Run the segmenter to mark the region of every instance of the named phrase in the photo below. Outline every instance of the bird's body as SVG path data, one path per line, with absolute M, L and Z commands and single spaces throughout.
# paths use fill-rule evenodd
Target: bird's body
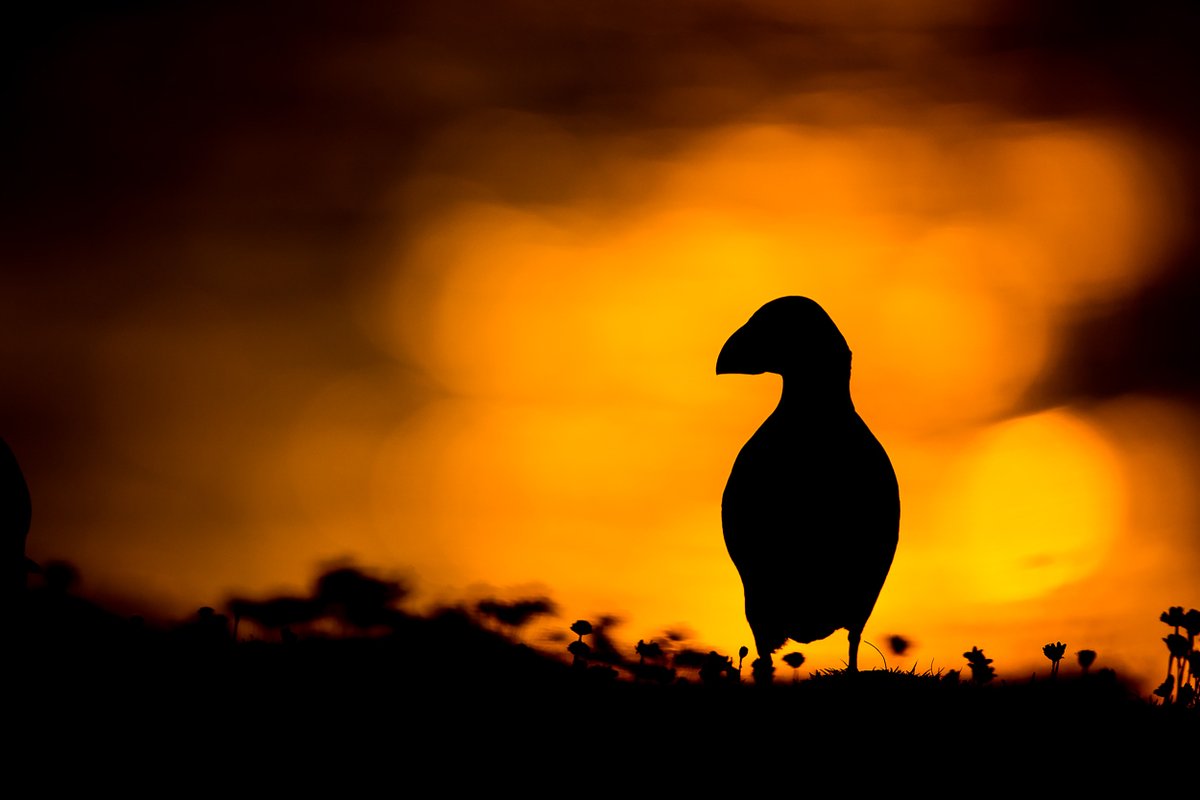
M 886 452 L 856 412 L 849 394 L 850 352 L 836 326 L 814 301 L 795 297 L 770 302 L 728 341 L 718 360 L 718 372 L 779 372 L 785 381 L 780 404 L 743 447 L 734 464 L 722 499 L 722 521 L 727 548 L 744 582 L 746 616 L 754 635 L 759 657 L 769 664 L 771 653 L 790 639 L 805 643 L 825 638 L 842 627 L 850 633 L 850 669 L 856 669 L 857 643 L 890 568 L 898 540 L 899 495 L 896 477 Z

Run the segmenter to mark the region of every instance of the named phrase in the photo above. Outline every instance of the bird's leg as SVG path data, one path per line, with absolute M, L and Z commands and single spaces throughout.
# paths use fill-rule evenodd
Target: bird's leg
M 858 673 L 857 661 L 857 657 L 859 646 L 861 639 L 861 629 L 849 629 L 849 650 L 848 673 Z
M 760 655 L 752 664 L 752 679 L 756 685 L 770 685 L 773 681 L 774 668 L 771 656 L 769 653 L 764 655 Z

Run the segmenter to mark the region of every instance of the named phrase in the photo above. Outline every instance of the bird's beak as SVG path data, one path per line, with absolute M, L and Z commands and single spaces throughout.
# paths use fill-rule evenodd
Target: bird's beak
M 716 374 L 761 374 L 767 370 L 761 359 L 760 349 L 747 329 L 746 325 L 736 331 L 727 341 L 720 351 L 716 364 Z

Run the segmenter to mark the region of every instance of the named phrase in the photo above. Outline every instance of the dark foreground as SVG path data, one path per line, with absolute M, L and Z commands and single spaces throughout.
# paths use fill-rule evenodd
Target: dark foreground
M 388 637 L 234 642 L 128 633 L 119 639 L 29 638 L 9 655 L 7 719 L 14 736 L 6 750 L 6 774 L 160 794 L 203 783 L 278 791 L 333 780 L 345 790 L 360 780 L 398 794 L 413 790 L 518 789 L 544 793 L 658 794 L 693 790 L 733 795 L 765 788 L 804 788 L 816 780 L 836 786 L 960 796 L 1006 788 L 1038 796 L 1068 797 L 1118 781 L 1134 780 L 1139 791 L 1194 784 L 1200 735 L 1200 713 L 1150 703 L 1109 673 L 1024 683 L 952 681 L 942 676 L 880 671 L 816 675 L 793 685 L 784 675 L 771 687 L 745 681 L 649 683 L 595 667 L 573 666 L 449 616 L 436 621 L 417 618 Z

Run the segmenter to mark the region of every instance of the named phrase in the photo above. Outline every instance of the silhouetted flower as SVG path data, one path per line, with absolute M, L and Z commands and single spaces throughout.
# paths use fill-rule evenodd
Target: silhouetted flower
M 1172 658 L 1177 658 L 1181 660 L 1188 658 L 1191 648 L 1188 639 L 1179 634 L 1171 634 L 1163 639 L 1167 646 Z
M 1096 657 L 1096 652 L 1092 650 L 1087 649 L 1076 652 L 1077 658 L 1082 670 L 1086 673 L 1094 662 Z
M 1065 653 L 1066 645 L 1060 642 L 1055 642 L 1057 643 L 1044 645 L 1043 650 L 1044 655 L 1052 662 L 1052 677 L 1057 675 L 1059 663 Z
M 656 642 L 652 641 L 648 643 L 640 639 L 635 647 L 635 651 L 642 662 L 648 659 L 654 661 L 662 659 L 665 656 L 661 646 Z
M 1192 609 L 1185 614 L 1182 607 L 1171 607 L 1159 617 L 1161 621 L 1174 627 L 1174 632 L 1163 638 L 1170 654 L 1167 669 L 1167 679 L 1155 690 L 1155 694 L 1163 699 L 1164 703 L 1170 703 L 1172 699 L 1172 687 L 1176 688 L 1175 702 L 1186 706 L 1191 704 L 1195 695 L 1195 687 L 1191 685 L 1195 680 L 1196 667 L 1200 665 L 1194 647 L 1196 634 L 1200 632 L 1200 611 Z M 1180 632 L 1181 627 L 1187 631 L 1188 636 L 1183 636 Z
M 739 659 L 738 664 L 738 671 L 740 675 L 742 669 L 742 665 L 745 657 L 747 657 L 749 653 L 749 650 L 747 646 L 744 645 L 739 648 L 738 655 Z
M 569 627 L 579 638 L 575 641 L 570 643 L 567 648 L 573 657 L 573 666 L 581 668 L 586 668 L 588 658 L 591 653 L 591 648 L 581 640 L 583 636 L 592 633 L 593 629 L 591 623 L 585 620 L 578 620 Z
M 991 680 L 995 677 L 995 672 L 994 668 L 990 666 L 993 660 L 985 657 L 984 652 L 977 647 L 973 647 L 972 651 L 966 652 L 962 655 L 967 659 L 969 667 L 972 671 L 972 679 L 979 683 L 985 683 Z
M 794 651 L 785 655 L 782 660 L 793 669 L 793 682 L 798 682 L 798 670 L 805 660 L 804 655 L 798 651 Z
M 1177 629 L 1184 626 L 1186 622 L 1183 607 L 1170 607 L 1167 612 L 1163 612 L 1160 616 L 1160 620 L 1168 625 L 1176 627 Z

